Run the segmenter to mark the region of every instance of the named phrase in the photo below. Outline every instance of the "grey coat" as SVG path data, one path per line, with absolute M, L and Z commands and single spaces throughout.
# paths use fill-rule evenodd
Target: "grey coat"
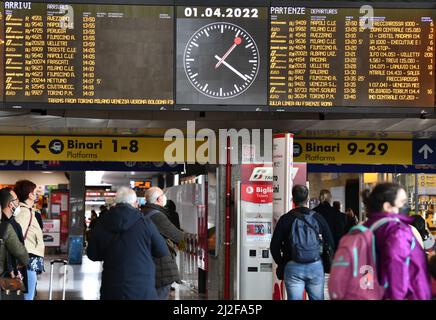
M 10 223 L 6 222 L 1 222 L 0 231 L 0 276 L 6 271 L 7 265 L 7 252 L 11 253 L 11 255 L 17 259 L 18 263 L 23 265 L 27 265 L 29 258 L 28 253 L 24 245 L 20 241 L 14 229 Z
M 152 204 L 146 204 L 143 210 L 144 215 L 150 217 L 163 237 L 168 241 L 169 240 L 177 244 L 184 240 L 184 233 L 171 223 L 171 222 L 165 213 L 164 208 L 158 205 Z M 160 288 L 173 283 L 174 282 L 181 282 L 179 271 L 174 256 L 171 254 L 161 258 L 156 258 L 154 259 L 156 267 L 156 288 Z

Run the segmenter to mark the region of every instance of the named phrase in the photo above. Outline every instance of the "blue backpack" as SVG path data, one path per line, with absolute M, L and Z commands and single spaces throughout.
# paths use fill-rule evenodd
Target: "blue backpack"
M 320 260 L 321 245 L 320 242 L 320 230 L 318 222 L 314 216 L 314 212 L 312 211 L 308 214 L 298 214 L 294 213 L 295 218 L 291 226 L 291 255 L 292 261 L 299 263 L 311 263 Z

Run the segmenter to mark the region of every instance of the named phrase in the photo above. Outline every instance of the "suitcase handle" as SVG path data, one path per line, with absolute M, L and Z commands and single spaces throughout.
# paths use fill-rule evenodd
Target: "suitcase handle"
M 53 272 L 53 265 L 57 263 L 60 263 L 64 265 L 64 270 L 63 289 L 63 300 L 65 300 L 66 282 L 67 267 L 68 263 L 66 260 L 60 259 L 50 260 L 51 269 L 50 267 L 50 273 L 49 292 L 49 300 L 52 300 L 52 292 Z
M 51 260 L 50 263 L 52 265 L 57 263 L 61 263 L 65 265 L 69 264 L 68 263 L 66 260 L 60 259 L 54 259 L 56 260 Z

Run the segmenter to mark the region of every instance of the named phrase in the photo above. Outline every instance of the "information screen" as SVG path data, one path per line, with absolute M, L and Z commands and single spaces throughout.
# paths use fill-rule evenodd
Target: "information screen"
M 0 2 L 0 33 L 1 37 L 0 44 L 0 60 L 1 58 L 0 65 L 0 96 L 1 102 L 3 105 L 4 97 L 4 85 L 5 87 L 4 80 L 5 71 L 4 68 L 4 43 L 5 43 L 3 35 L 4 35 L 4 17 L 3 2 Z
M 172 105 L 174 101 L 173 84 L 174 8 L 170 6 L 158 6 L 63 4 L 49 4 L 25 2 L 5 2 L 4 9 L 5 44 L 5 102 L 34 102 L 54 104 L 104 104 L 127 105 Z
M 257 241 L 270 241 L 271 239 L 272 234 L 271 227 L 271 222 L 259 221 L 247 221 L 246 224 L 247 229 L 246 230 L 246 238 L 248 242 Z
M 250 105 L 267 105 L 267 74 L 268 8 L 242 7 L 177 7 L 177 35 L 176 104 Z
M 381 106 L 392 107 L 434 107 L 434 10 L 426 9 L 373 9 L 373 16 L 369 17 L 359 12 L 359 8 L 317 8 L 295 7 L 271 7 L 270 44 L 269 105 L 276 109 L 286 109 L 286 107 L 346 107 L 350 106 L 363 107 Z

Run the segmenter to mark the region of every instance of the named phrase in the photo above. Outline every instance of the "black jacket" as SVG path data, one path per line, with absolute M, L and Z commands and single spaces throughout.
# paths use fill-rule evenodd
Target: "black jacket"
M 140 211 L 127 204 L 118 204 L 105 214 L 90 233 L 87 255 L 92 261 L 104 261 L 100 294 L 102 300 L 141 299 L 158 299 L 155 287 L 155 266 L 152 258 L 170 255 L 164 240 L 151 220 L 143 216 Z
M 327 202 L 323 202 L 313 209 L 315 211 L 321 214 L 327 222 L 333 237 L 335 246 L 334 245 L 335 250 L 339 245 L 339 241 L 346 232 L 346 215 L 340 212 L 340 211 L 333 207 Z
M 291 252 L 291 230 L 292 224 L 296 218 L 294 213 L 309 214 L 312 210 L 305 207 L 299 207 L 288 212 L 280 217 L 274 230 L 270 246 L 270 250 L 273 258 L 277 265 L 284 264 L 291 260 L 292 253 Z M 333 248 L 333 239 L 330 230 L 326 221 L 320 214 L 315 212 L 314 217 L 317 221 L 319 225 L 319 230 L 323 238 L 328 242 L 329 246 Z

